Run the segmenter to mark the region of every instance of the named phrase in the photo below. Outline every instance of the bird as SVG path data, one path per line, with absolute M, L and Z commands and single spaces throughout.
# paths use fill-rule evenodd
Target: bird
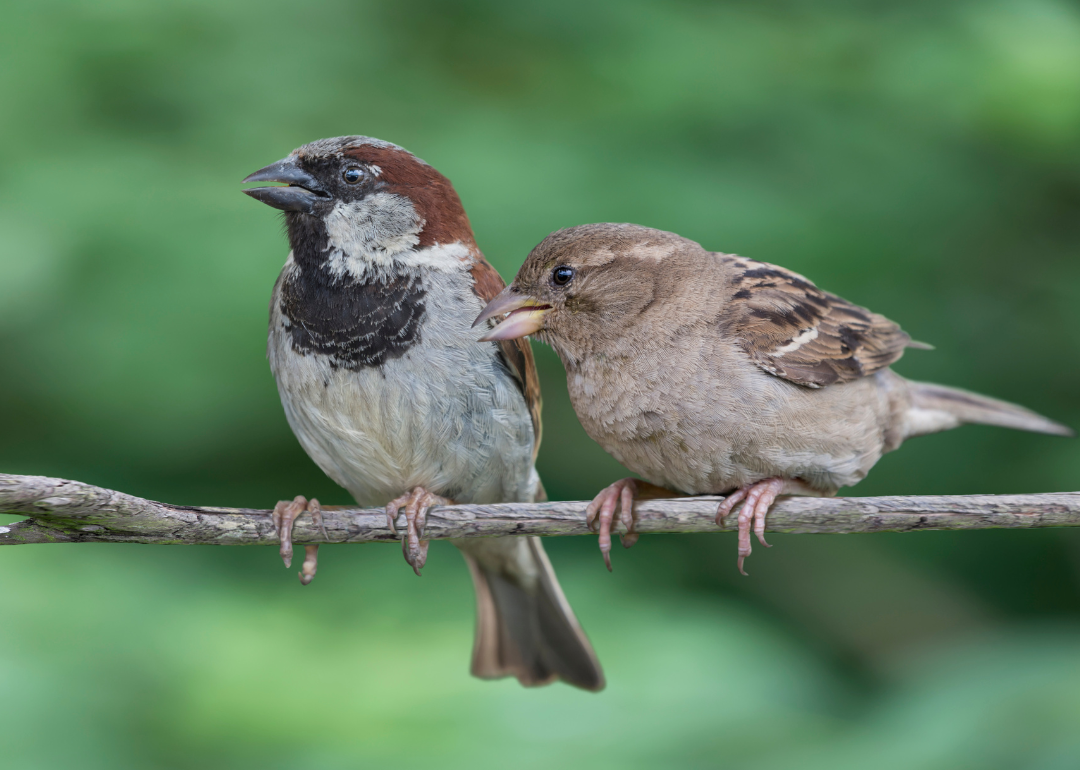
M 283 212 L 290 252 L 271 294 L 268 357 L 288 423 L 309 457 L 363 507 L 385 507 L 388 526 L 397 534 L 395 519 L 404 511 L 403 553 L 418 576 L 427 559 L 424 521 L 429 507 L 457 503 L 530 502 L 547 499 L 534 463 L 541 438 L 541 399 L 533 354 L 527 341 L 481 342 L 470 321 L 506 284 L 479 250 L 467 214 L 449 179 L 399 145 L 364 136 L 345 136 L 311 142 L 243 179 L 244 183 L 272 183 L 242 190 L 249 196 Z M 534 536 L 455 539 L 470 569 L 477 597 L 477 623 L 470 673 L 481 678 L 515 677 L 527 687 L 560 680 L 587 690 L 601 690 L 606 682 L 595 653 L 566 599 L 540 540 Z M 278 503 L 273 514 L 286 567 L 291 564 L 293 522 L 306 512 L 321 526 L 322 507 L 303 495 Z M 309 583 L 317 568 L 317 545 L 308 545 L 300 582 Z
M 634 543 L 633 499 L 662 496 L 664 490 L 681 495 L 726 495 L 716 511 L 719 526 L 738 504 L 738 571 L 751 553 L 751 528 L 763 547 L 767 511 L 778 495 L 831 496 L 861 480 L 884 453 L 897 449 L 904 440 L 974 422 L 1069 437 L 1072 429 L 1016 405 L 963 390 L 905 379 L 890 369 L 907 348 L 926 348 L 888 319 L 820 289 L 803 276 L 779 266 L 707 249 L 677 234 L 633 224 L 600 223 L 567 228 L 550 234 L 530 252 L 513 281 L 477 317 L 476 324 L 506 316 L 483 340 L 508 341 L 530 336 L 553 347 L 564 365 L 571 402 L 587 434 L 640 479 L 624 478 L 603 489 L 586 508 L 587 523 L 599 533 L 599 546 L 610 571 L 611 533 L 617 507 L 626 548 Z

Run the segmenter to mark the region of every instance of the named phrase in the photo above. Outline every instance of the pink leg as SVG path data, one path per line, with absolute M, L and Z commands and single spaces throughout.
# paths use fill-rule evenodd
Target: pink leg
M 778 495 L 790 490 L 793 482 L 778 478 L 772 478 L 741 488 L 730 495 L 720 504 L 716 517 L 717 525 L 723 526 L 725 517 L 730 513 L 736 504 L 745 499 L 738 517 L 738 569 L 744 575 L 748 574 L 743 569 L 745 559 L 752 551 L 750 533 L 752 528 L 760 543 L 766 547 L 771 547 L 764 539 L 766 514 Z M 800 482 L 793 483 L 802 487 Z
M 302 570 L 299 574 L 300 582 L 304 585 L 308 585 L 313 579 L 317 570 L 317 557 L 319 545 L 305 545 L 305 558 L 302 565 Z
M 593 531 L 597 531 L 597 519 L 599 523 L 599 545 L 607 568 L 610 572 L 612 568 L 610 557 L 612 526 L 617 505 L 619 509 L 619 520 L 625 528 L 625 533 L 620 537 L 624 547 L 628 548 L 637 542 L 638 535 L 634 530 L 633 502 L 637 489 L 636 479 L 624 478 L 603 489 L 586 508 L 587 526 Z
M 280 554 L 286 566 L 290 568 L 293 554 L 292 532 L 294 523 L 299 516 L 306 511 L 310 513 L 313 521 L 321 530 L 324 538 L 329 539 L 323 522 L 321 505 L 317 499 L 308 500 L 302 496 L 297 496 L 293 501 L 278 501 L 271 518 L 280 540 Z M 303 585 L 309 584 L 316 573 L 318 544 L 305 546 L 305 558 L 301 573 L 298 574 Z
M 396 536 L 397 530 L 395 522 L 399 509 L 404 505 L 407 524 L 407 532 L 402 538 L 403 553 L 406 560 L 413 568 L 416 575 L 420 576 L 427 557 L 429 540 L 422 540 L 428 509 L 433 506 L 454 504 L 452 500 L 434 494 L 419 486 L 409 492 L 390 502 L 386 507 L 387 524 Z

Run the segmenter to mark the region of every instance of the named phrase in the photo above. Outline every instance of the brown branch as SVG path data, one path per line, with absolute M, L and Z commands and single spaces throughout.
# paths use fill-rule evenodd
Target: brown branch
M 268 510 L 183 506 L 160 503 L 78 482 L 44 477 L 0 474 L 0 513 L 29 516 L 26 520 L 0 527 L 0 545 L 70 542 L 120 542 L 166 544 L 274 545 L 278 542 Z M 856 498 L 781 498 L 769 513 L 768 532 L 811 533 L 857 533 L 943 529 L 1019 528 L 1080 526 L 1080 493 Z M 434 539 L 507 535 L 589 535 L 584 521 L 584 502 L 552 502 L 535 504 L 461 505 L 434 508 L 429 511 L 426 536 Z M 732 530 L 736 517 L 729 517 L 726 527 L 717 527 L 713 520 L 720 497 L 700 497 L 641 501 L 635 505 L 638 533 L 693 533 Z M 293 539 L 298 543 L 348 543 L 396 540 L 381 509 L 327 509 L 324 514 L 328 538 L 324 538 L 306 515 L 297 522 Z M 404 532 L 403 514 L 396 524 Z

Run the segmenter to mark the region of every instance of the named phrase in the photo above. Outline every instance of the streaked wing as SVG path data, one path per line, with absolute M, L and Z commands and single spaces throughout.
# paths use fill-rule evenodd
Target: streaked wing
M 900 358 L 905 347 L 913 346 L 910 336 L 892 321 L 818 288 L 804 277 L 780 267 L 724 254 L 723 258 L 733 271 L 733 294 L 719 320 L 723 333 L 736 339 L 755 364 L 769 373 L 797 384 L 813 388 L 855 380 L 885 368 Z

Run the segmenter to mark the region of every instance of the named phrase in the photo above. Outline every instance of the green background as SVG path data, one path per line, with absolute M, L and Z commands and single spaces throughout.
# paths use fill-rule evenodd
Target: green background
M 240 178 L 315 138 L 362 132 L 407 146 L 454 180 L 486 255 L 507 278 L 548 231 L 588 221 L 629 221 L 676 231 L 713 248 L 781 264 L 897 321 L 936 352 L 911 351 L 895 368 L 904 375 L 980 390 L 1080 426 L 1080 6 L 1065 0 L 941 2 L 499 2 L 65 2 L 2 0 L 0 29 L 0 470 L 73 478 L 169 502 L 264 507 L 302 492 L 330 504 L 349 501 L 301 452 L 283 417 L 264 353 L 268 295 L 287 251 L 278 214 L 240 194 Z M 474 617 L 467 573 L 455 549 L 438 542 L 420 580 L 392 546 L 325 547 L 317 581 L 304 589 L 271 548 L 42 546 L 0 552 L 0 765 L 12 768 L 741 768 L 1075 768 L 1080 762 L 1080 531 L 993 531 L 861 536 L 776 536 L 747 562 L 752 578 L 737 575 L 733 535 L 645 537 L 606 573 L 592 537 L 548 543 L 565 589 L 604 662 L 610 686 L 602 694 L 472 680 L 466 673 Z M 854 494 L 1058 492 L 1079 488 L 1080 442 L 981 427 L 918 439 L 884 459 Z M 623 473 L 585 437 L 568 404 L 561 367 L 549 349 L 537 349 L 547 409 L 539 469 L 553 499 L 584 499 Z

